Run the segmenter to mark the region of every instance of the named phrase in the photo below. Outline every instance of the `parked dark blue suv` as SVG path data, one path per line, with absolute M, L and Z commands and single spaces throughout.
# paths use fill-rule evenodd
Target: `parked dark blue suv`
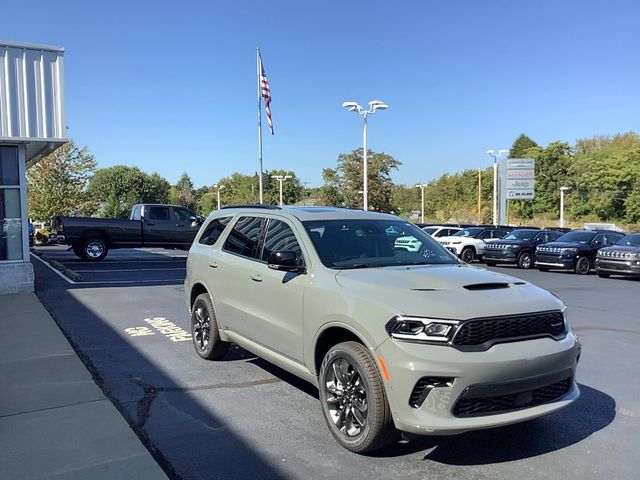
M 547 271 L 551 269 L 559 269 L 572 270 L 576 273 L 586 275 L 594 265 L 597 252 L 600 248 L 612 245 L 625 236 L 623 233 L 609 230 L 574 230 L 561 236 L 554 241 L 537 246 L 535 252 L 535 266 L 541 271 Z
M 529 269 L 533 266 L 533 260 L 535 247 L 540 244 L 553 241 L 565 233 L 564 231 L 531 229 L 519 229 L 513 231 L 499 240 L 486 244 L 484 252 L 483 259 L 488 266 L 494 266 L 499 263 L 502 264 L 516 264 L 518 268 Z

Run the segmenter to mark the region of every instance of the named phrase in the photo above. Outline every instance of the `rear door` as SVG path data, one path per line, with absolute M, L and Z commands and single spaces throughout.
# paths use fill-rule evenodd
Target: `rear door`
M 162 205 L 144 206 L 143 233 L 144 246 L 150 247 L 155 246 L 174 246 L 176 242 L 174 238 L 175 224 L 170 207 Z

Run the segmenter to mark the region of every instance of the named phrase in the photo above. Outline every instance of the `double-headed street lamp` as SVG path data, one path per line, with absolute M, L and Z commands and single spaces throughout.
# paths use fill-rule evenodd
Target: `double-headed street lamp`
M 421 223 L 424 223 L 424 191 L 427 186 L 427 184 L 416 184 L 415 186 L 416 188 L 420 188 L 421 192 Z
M 564 193 L 569 190 L 570 190 L 570 188 L 565 186 L 563 186 L 559 188 L 560 192 L 560 228 L 564 228 Z
M 368 209 L 368 175 L 367 152 L 367 119 L 368 115 L 376 112 L 376 110 L 383 110 L 388 108 L 389 106 L 383 102 L 378 100 L 373 100 L 368 103 L 370 109 L 366 110 L 355 102 L 351 101 L 342 102 L 342 107 L 346 108 L 350 111 L 354 111 L 363 116 L 364 121 L 363 136 L 363 208 L 366 212 Z
M 292 176 L 290 175 L 274 175 L 270 177 L 279 181 L 279 205 L 283 207 L 283 184 L 285 180 L 292 178 Z
M 220 190 L 226 187 L 224 186 L 226 185 L 221 185 L 215 184 L 217 185 L 213 185 L 213 188 L 217 190 L 217 209 L 219 210 L 221 209 Z
M 498 172 L 497 159 L 507 154 L 508 154 L 508 150 L 502 149 L 498 150 L 497 152 L 491 149 L 486 151 L 486 154 L 493 157 L 494 161 L 493 170 L 493 224 L 496 225 L 499 223 L 497 217 L 498 213 L 497 205 L 498 201 Z

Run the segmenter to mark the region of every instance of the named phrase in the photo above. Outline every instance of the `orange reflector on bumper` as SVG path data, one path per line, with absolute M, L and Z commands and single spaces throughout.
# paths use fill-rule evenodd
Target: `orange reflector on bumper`
M 378 357 L 378 363 L 379 363 L 384 376 L 386 381 L 388 382 L 390 380 L 390 376 L 385 363 L 383 359 L 380 357 Z

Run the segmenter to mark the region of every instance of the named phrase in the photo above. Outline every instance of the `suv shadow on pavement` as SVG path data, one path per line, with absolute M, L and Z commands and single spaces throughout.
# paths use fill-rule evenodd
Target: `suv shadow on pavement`
M 113 329 L 101 315 L 101 310 L 90 308 L 92 297 L 85 303 L 78 300 L 79 287 L 52 280 L 56 274 L 34 261 L 36 293 L 92 376 L 94 380 L 116 407 L 170 479 L 202 478 L 215 471 L 215 478 L 235 479 L 239 478 L 284 479 L 290 476 L 276 468 L 272 460 L 267 459 L 253 446 L 234 432 L 232 427 L 213 413 L 193 396 L 198 390 L 215 389 L 217 384 L 191 388 L 181 385 L 150 358 L 134 347 L 125 336 Z M 115 298 L 118 292 L 112 292 Z

